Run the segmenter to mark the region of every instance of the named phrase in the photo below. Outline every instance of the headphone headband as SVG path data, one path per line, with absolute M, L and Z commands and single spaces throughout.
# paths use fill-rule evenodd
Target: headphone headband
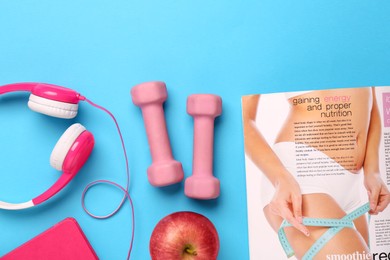
M 42 83 L 27 82 L 23 83 L 16 83 L 0 86 L 0 95 L 2 94 L 14 92 L 25 91 L 29 92 L 37 96 L 48 99 L 67 103 L 76 104 L 81 100 L 83 100 L 79 93 L 71 89 L 52 84 Z
M 0 202 L 0 209 L 15 210 L 17 210 L 29 208 L 35 206 L 32 200 L 30 200 L 30 201 L 22 203 L 9 203 L 1 201 Z

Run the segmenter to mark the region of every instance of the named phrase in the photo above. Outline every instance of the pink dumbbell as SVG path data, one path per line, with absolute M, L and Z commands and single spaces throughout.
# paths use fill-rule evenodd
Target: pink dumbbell
M 187 102 L 187 113 L 194 117 L 194 135 L 193 172 L 192 176 L 188 177 L 185 182 L 185 195 L 192 198 L 201 199 L 213 199 L 218 197 L 220 192 L 220 183 L 218 179 L 213 176 L 213 154 L 214 132 L 214 119 L 222 113 L 222 101 L 219 96 L 208 94 L 196 94 L 188 97 Z
M 165 186 L 180 182 L 183 178 L 184 175 L 181 163 L 173 159 L 170 143 L 167 131 L 163 108 L 163 104 L 167 97 L 167 92 L 165 83 L 161 82 L 147 82 L 134 86 L 131 90 L 131 94 L 133 103 L 141 108 L 147 135 L 152 158 L 152 164 L 147 171 L 149 182 L 154 186 Z

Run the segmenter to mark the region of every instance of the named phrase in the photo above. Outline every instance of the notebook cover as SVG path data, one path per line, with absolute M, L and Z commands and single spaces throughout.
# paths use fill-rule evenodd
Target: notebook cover
M 0 258 L 2 260 L 34 260 L 38 259 L 43 260 L 50 260 L 54 259 L 59 260 L 94 260 L 99 259 L 77 222 L 74 218 L 66 218 L 49 229 L 17 248 Z

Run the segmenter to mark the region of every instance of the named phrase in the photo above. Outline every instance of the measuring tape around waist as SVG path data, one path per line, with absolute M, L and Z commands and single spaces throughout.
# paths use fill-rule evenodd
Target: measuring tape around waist
M 352 228 L 354 227 L 353 220 L 367 213 L 370 209 L 369 204 L 367 203 L 340 219 L 310 218 L 303 218 L 303 225 L 307 226 L 330 227 L 311 247 L 305 254 L 301 260 L 309 260 L 313 258 L 338 232 L 347 227 Z M 288 258 L 295 254 L 287 238 L 284 228 L 292 226 L 287 220 L 284 220 L 281 225 L 278 231 L 278 236 L 281 244 Z

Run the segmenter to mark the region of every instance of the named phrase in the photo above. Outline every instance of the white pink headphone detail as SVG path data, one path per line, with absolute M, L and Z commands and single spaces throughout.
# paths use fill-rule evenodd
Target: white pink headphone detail
M 130 172 L 128 159 L 123 137 L 120 128 L 114 115 L 107 109 L 94 103 L 85 97 L 73 90 L 55 85 L 43 83 L 17 83 L 0 86 L 0 95 L 12 92 L 26 91 L 31 93 L 29 98 L 28 105 L 31 110 L 50 116 L 67 119 L 74 118 L 77 114 L 79 101 L 85 101 L 94 107 L 103 111 L 109 115 L 115 123 L 122 146 L 126 167 L 126 186 L 124 187 L 114 182 L 107 180 L 97 180 L 88 184 L 83 191 L 81 200 L 83 209 L 89 216 L 99 219 L 106 219 L 116 214 L 122 206 L 127 198 L 131 208 L 131 223 L 132 227 L 130 243 L 127 259 L 130 259 L 134 238 L 135 219 L 133 202 L 129 193 L 130 177 Z M 54 196 L 68 184 L 82 167 L 87 160 L 94 146 L 94 136 L 80 124 L 77 123 L 70 126 L 59 139 L 52 152 L 50 159 L 50 164 L 56 169 L 63 172 L 59 179 L 47 190 L 40 195 L 27 202 L 19 203 L 11 203 L 0 201 L 0 209 L 15 210 L 29 208 L 40 204 Z M 85 203 L 85 197 L 88 190 L 92 187 L 99 184 L 111 185 L 118 188 L 124 192 L 124 197 L 115 210 L 106 215 L 96 215 L 87 210 Z
M 65 187 L 73 178 L 82 167 L 87 160 L 94 146 L 94 138 L 91 132 L 87 131 L 81 124 L 77 123 L 70 126 L 62 135 L 55 146 L 50 157 L 50 162 L 51 166 L 58 170 L 63 172 L 59 179 L 48 189 L 40 195 L 27 202 L 19 203 L 11 203 L 0 201 L 0 209 L 17 210 L 32 207 L 42 203 L 52 197 Z M 74 118 L 77 114 L 79 101 L 84 101 L 85 97 L 70 89 L 54 85 L 42 83 L 18 83 L 0 86 L 0 95 L 12 92 L 22 91 L 26 91 L 31 93 L 29 98 L 28 105 L 31 110 L 54 117 L 69 119 Z

